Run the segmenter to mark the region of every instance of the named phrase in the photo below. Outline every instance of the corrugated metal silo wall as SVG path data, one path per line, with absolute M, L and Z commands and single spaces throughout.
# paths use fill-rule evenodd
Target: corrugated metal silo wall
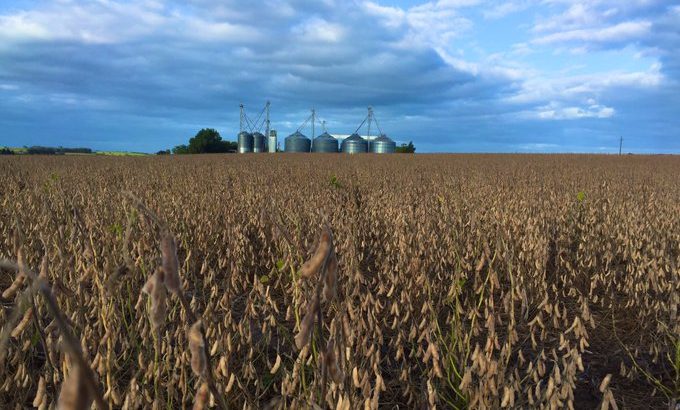
M 245 132 L 241 132 L 238 136 L 238 153 L 244 153 L 253 152 L 253 135 Z
M 342 152 L 351 154 L 358 153 L 367 153 L 367 142 L 364 140 L 351 140 L 349 141 L 345 140 L 342 145 Z
M 333 140 L 323 138 L 325 139 L 315 139 L 314 144 L 312 148 L 313 152 L 322 153 L 338 153 L 338 141 L 334 139 Z
M 264 135 L 258 132 L 257 132 L 253 134 L 253 152 L 258 153 L 266 152 L 265 151 L 265 139 Z
M 285 152 L 310 152 L 311 141 L 307 138 L 286 138 L 285 143 Z
M 370 149 L 372 153 L 394 153 L 396 149 L 396 143 L 392 141 L 393 142 L 383 141 L 375 141 L 371 143 L 371 149 Z

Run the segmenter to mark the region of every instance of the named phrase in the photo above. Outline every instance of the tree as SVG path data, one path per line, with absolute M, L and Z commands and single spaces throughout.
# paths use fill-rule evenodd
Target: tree
M 160 151 L 156 152 L 156 155 L 167 155 L 171 153 L 171 151 L 169 150 L 158 150 Z
M 201 129 L 195 136 L 189 140 L 189 152 L 194 154 L 220 152 L 221 142 L 222 140 L 220 134 L 216 130 L 209 128 L 211 129 Z
M 56 150 L 59 152 L 68 153 L 89 154 L 93 154 L 92 149 L 88 148 L 81 147 L 73 148 L 68 148 L 60 147 Z
M 403 144 L 402 142 L 401 146 L 397 147 L 396 148 L 396 152 L 399 153 L 415 153 L 416 149 L 411 140 L 408 144 Z
M 55 155 L 60 153 L 57 148 L 52 147 L 38 146 L 32 146 L 27 148 L 27 154 L 36 155 Z
M 189 154 L 212 153 L 217 153 L 234 152 L 237 147 L 237 143 L 228 141 L 223 141 L 220 135 L 216 130 L 209 128 L 205 129 L 201 129 L 194 137 L 190 139 L 188 145 L 179 145 L 172 149 L 173 154 Z
M 173 154 L 188 154 L 189 152 L 188 146 L 186 145 L 178 145 L 173 148 L 172 151 Z
M 14 155 L 14 151 L 6 147 L 2 147 L 1 149 L 0 147 L 0 155 Z
M 90 148 L 86 148 L 82 147 L 71 148 L 59 146 L 60 147 L 36 146 L 29 147 L 25 147 L 27 154 L 44 155 L 63 155 L 68 153 L 85 154 L 92 154 L 93 152 Z

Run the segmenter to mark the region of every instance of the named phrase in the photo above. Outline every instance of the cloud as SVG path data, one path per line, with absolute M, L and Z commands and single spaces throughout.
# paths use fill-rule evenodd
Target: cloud
M 614 71 L 581 75 L 560 75 L 556 77 L 544 77 L 540 76 L 524 80 L 517 93 L 507 98 L 507 102 L 520 104 L 545 101 L 547 99 L 574 98 L 585 99 L 612 89 L 623 89 L 631 91 L 642 88 L 656 88 L 662 83 L 663 79 L 659 64 L 654 64 L 645 71 L 631 72 Z
M 395 29 L 403 25 L 406 21 L 406 11 L 398 7 L 384 6 L 372 1 L 368 1 L 361 3 L 363 10 L 369 15 L 378 17 L 382 25 L 388 28 Z
M 578 41 L 593 43 L 614 42 L 614 41 L 623 43 L 642 38 L 648 34 L 653 24 L 648 21 L 630 21 L 603 28 L 593 29 L 583 29 L 564 31 L 554 33 L 534 39 L 532 42 L 536 44 L 548 44 L 561 42 Z
M 319 17 L 313 17 L 306 20 L 302 23 L 293 27 L 292 31 L 298 36 L 300 41 L 310 42 L 314 43 L 318 42 L 325 43 L 338 43 L 344 39 L 346 30 L 342 25 L 335 23 L 331 23 Z
M 557 103 L 552 103 L 546 106 L 539 107 L 533 112 L 526 113 L 526 117 L 531 118 L 535 118 L 543 120 L 574 120 L 586 118 L 609 118 L 615 115 L 615 111 L 613 108 L 594 104 L 584 107 L 577 107 L 573 106 L 569 107 L 562 107 Z
M 485 19 L 491 19 L 489 20 L 500 19 L 514 13 L 525 10 L 531 6 L 531 3 L 528 1 L 502 1 L 502 2 L 495 4 L 489 8 L 486 9 L 482 12 Z
M 422 152 L 428 150 L 482 151 L 530 150 L 539 146 L 549 151 L 602 147 L 623 129 L 646 128 L 627 138 L 636 149 L 680 149 L 680 144 L 666 137 L 680 131 L 671 109 L 679 105 L 680 60 L 677 54 L 680 11 L 656 2 L 518 0 L 507 3 L 470 0 L 424 1 L 407 7 L 388 1 L 343 1 L 265 0 L 260 7 L 245 7 L 237 0 L 149 0 L 41 1 L 0 5 L 0 145 L 92 145 L 96 148 L 153 151 L 184 142 L 201 127 L 217 127 L 226 138 L 234 138 L 238 128 L 238 103 L 258 112 L 266 100 L 272 101 L 272 123 L 282 137 L 296 129 L 314 105 L 333 133 L 352 133 L 365 114 L 366 106 L 373 105 L 384 130 L 399 142 L 413 140 Z M 610 64 L 604 51 L 626 49 Z M 583 53 L 575 57 L 567 52 L 578 49 Z M 516 12 L 531 6 L 532 14 Z
M 472 22 L 460 14 L 461 9 L 478 4 L 479 0 L 441 0 L 427 2 L 405 9 L 397 7 L 383 6 L 371 1 L 363 2 L 363 10 L 369 15 L 377 17 L 383 26 L 391 30 L 402 29 L 397 41 L 392 42 L 393 46 L 406 49 L 416 49 L 425 47 L 442 48 L 447 48 L 453 40 L 472 27 Z

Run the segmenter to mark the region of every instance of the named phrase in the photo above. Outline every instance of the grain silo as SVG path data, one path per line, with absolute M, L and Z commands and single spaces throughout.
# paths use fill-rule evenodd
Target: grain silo
M 251 150 L 255 153 L 262 153 L 266 151 L 265 146 L 266 141 L 265 137 L 262 133 L 258 132 L 256 132 L 252 134 L 253 142 L 253 150 Z
M 370 153 L 379 153 L 381 154 L 386 153 L 394 153 L 396 149 L 396 143 L 391 139 L 384 134 L 382 134 L 377 138 L 370 142 Z
M 312 151 L 318 153 L 338 153 L 338 140 L 326 132 L 313 139 Z
M 355 132 L 342 143 L 342 151 L 348 153 L 358 153 L 362 152 L 381 153 L 393 153 L 397 150 L 395 142 L 386 136 L 381 129 L 377 119 L 374 115 L 372 107 L 369 106 L 367 115 L 361 123 Z M 380 133 L 377 138 L 371 140 L 371 127 L 374 123 Z M 358 135 L 359 131 L 365 124 L 367 129 L 366 140 Z
M 260 113 L 254 120 L 248 117 L 243 104 L 240 104 L 240 131 L 238 135 L 238 153 L 244 153 L 250 152 L 261 153 L 267 151 L 267 139 L 270 129 L 270 119 L 269 117 L 270 103 L 268 100 L 265 106 Z M 259 131 L 265 126 L 265 135 Z M 267 112 L 261 122 L 260 120 L 264 112 Z M 247 128 L 250 132 L 246 131 Z
M 297 130 L 296 132 L 286 137 L 284 142 L 285 148 L 285 152 L 310 152 L 311 144 L 311 140 Z
M 253 152 L 254 146 L 253 135 L 245 131 L 241 131 L 238 135 L 238 153 L 248 153 Z
M 277 143 L 278 145 L 277 136 L 277 131 L 272 129 L 269 133 L 268 142 L 268 152 L 271 153 L 276 153 L 277 151 Z
M 355 133 L 344 139 L 341 145 L 342 147 L 341 149 L 343 153 L 347 153 L 351 154 L 358 153 L 366 153 L 368 150 L 368 146 L 367 141 L 358 134 Z

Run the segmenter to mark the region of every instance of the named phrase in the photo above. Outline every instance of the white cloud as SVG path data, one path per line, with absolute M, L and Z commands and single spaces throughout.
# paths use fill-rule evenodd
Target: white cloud
M 362 7 L 367 14 L 378 17 L 384 26 L 390 28 L 397 28 L 404 24 L 406 20 L 406 13 L 403 9 L 396 7 L 383 6 L 371 1 L 362 2 Z
M 0 16 L 0 38 L 9 39 L 19 39 L 23 38 L 38 39 L 49 39 L 50 33 L 48 29 L 37 22 L 31 21 L 27 13 L 21 13 L 16 15 Z
M 567 10 L 560 14 L 555 15 L 539 20 L 533 28 L 533 32 L 541 32 L 557 30 L 560 31 L 569 30 L 593 25 L 601 22 L 601 18 L 593 7 L 593 3 L 584 3 L 579 1 L 569 6 Z
M 441 0 L 427 2 L 407 9 L 396 7 L 382 6 L 374 2 L 369 1 L 362 3 L 364 10 L 370 15 L 378 17 L 384 27 L 392 29 L 402 28 L 403 33 L 399 40 L 392 44 L 397 47 L 407 49 L 414 48 L 450 48 L 453 40 L 472 27 L 472 21 L 461 16 L 459 10 L 463 8 L 478 4 L 480 0 Z
M 529 110 L 524 110 L 515 114 L 516 118 L 527 120 L 539 120 L 543 121 L 558 120 L 571 120 L 586 119 L 590 118 L 595 119 L 605 119 L 610 118 L 616 114 L 616 110 L 614 108 L 594 103 L 595 102 L 591 99 L 589 104 L 580 106 L 574 105 L 567 105 L 558 101 L 550 101 L 547 105 L 538 106 Z
M 21 12 L 11 15 L 0 16 L 0 39 L 7 41 L 75 41 L 87 44 L 111 44 L 150 34 L 168 21 L 167 16 L 160 14 L 153 3 L 119 3 L 112 1 L 101 1 L 91 3 L 79 4 L 72 2 L 63 2 L 59 4 L 53 4 L 47 7 Z
M 194 17 L 184 17 L 177 22 L 178 32 L 182 34 L 182 39 L 190 38 L 205 41 L 209 41 L 235 43 L 250 43 L 258 40 L 262 38 L 261 34 L 256 28 L 225 22 L 213 22 Z
M 319 17 L 313 17 L 294 27 L 293 27 L 292 31 L 303 41 L 329 43 L 338 43 L 345 39 L 345 30 L 343 26 L 339 24 L 329 22 Z
M 529 76 L 531 70 L 515 65 L 510 61 L 504 59 L 503 55 L 490 55 L 480 62 L 471 62 L 453 55 L 442 48 L 436 47 L 435 50 L 442 59 L 448 64 L 458 70 L 476 76 L 480 76 L 489 79 L 500 79 L 506 81 L 516 81 L 525 79 Z
M 556 108 L 551 106 L 538 108 L 535 112 L 536 118 L 544 120 L 571 120 L 587 118 L 610 118 L 615 114 L 615 110 L 610 107 L 595 105 L 591 106 L 585 107 L 568 107 Z
M 525 0 L 523 1 L 504 1 L 500 3 L 496 4 L 489 8 L 483 11 L 483 15 L 485 19 L 499 19 L 511 14 L 524 10 L 530 6 L 530 2 Z
M 562 74 L 554 77 L 538 76 L 527 78 L 523 81 L 520 88 L 516 93 L 505 99 L 508 103 L 517 104 L 537 103 L 542 101 L 551 100 L 573 101 L 575 99 L 591 98 L 608 90 L 615 89 L 646 89 L 659 87 L 664 78 L 659 64 L 653 64 L 647 71 L 626 72 L 616 71 L 596 73 L 584 75 L 568 75 Z
M 591 43 L 604 42 L 621 42 L 638 39 L 648 34 L 652 26 L 651 22 L 642 20 L 644 21 L 630 21 L 603 28 L 571 30 L 553 33 L 532 40 L 532 43 L 544 45 L 554 43 L 574 41 L 579 41 Z
M 10 15 L 0 15 L 0 41 L 11 42 L 42 41 L 70 41 L 88 44 L 117 44 L 152 36 L 160 36 L 168 38 L 194 39 L 210 41 L 248 42 L 256 40 L 259 36 L 257 28 L 246 25 L 224 21 L 216 21 L 202 15 L 196 15 L 189 12 L 180 12 L 175 9 L 166 8 L 160 3 L 154 1 L 134 2 L 121 2 L 106 0 L 81 4 L 68 1 Z
M 516 147 L 523 151 L 543 152 L 553 150 L 560 147 L 558 144 L 546 143 L 529 143 L 525 144 L 520 144 Z

